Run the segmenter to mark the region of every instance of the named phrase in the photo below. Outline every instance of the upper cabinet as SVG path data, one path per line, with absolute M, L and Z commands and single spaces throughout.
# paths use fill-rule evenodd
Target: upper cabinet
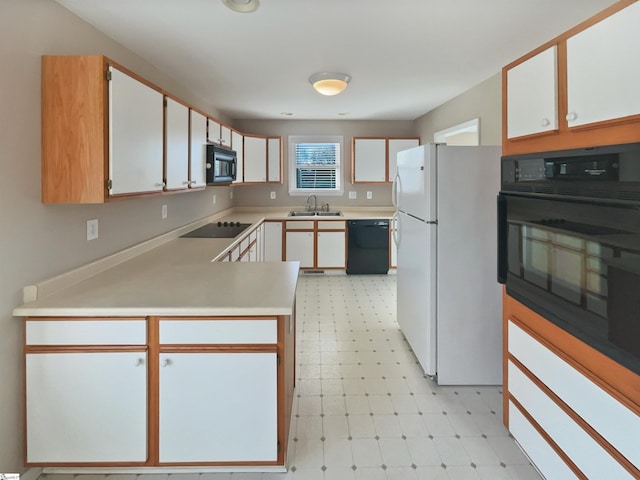
M 267 140 L 267 182 L 274 183 L 282 183 L 282 141 L 281 137 L 269 137 Z
M 640 114 L 640 28 L 640 3 L 634 3 L 626 8 L 567 39 L 567 81 L 568 103 L 567 120 L 569 128 L 626 117 Z
M 237 172 L 236 179 L 233 183 L 243 183 L 244 161 L 244 135 L 232 129 L 231 134 L 231 147 L 236 153 L 236 166 Z
M 365 137 L 353 137 L 352 142 L 352 183 L 380 183 L 391 182 L 395 176 L 396 168 L 396 156 L 399 151 L 414 147 L 419 145 L 419 138 L 415 137 L 403 138 L 393 138 L 383 137 L 379 138 Z
M 170 98 L 165 98 L 165 131 L 166 145 L 165 149 L 166 155 L 165 163 L 166 190 L 178 190 L 188 188 L 190 183 L 189 178 L 189 108 Z
M 203 115 L 194 110 L 190 110 L 190 167 L 189 172 L 190 188 L 202 188 L 206 187 L 206 154 L 207 132 L 207 118 Z
M 267 181 L 267 139 L 264 137 L 250 136 L 246 135 L 244 139 L 244 183 L 263 183 Z
M 602 12 L 503 68 L 503 154 L 513 154 L 595 146 L 640 141 L 640 66 L 636 59 L 640 57 L 640 3 L 635 0 L 622 0 Z
M 162 191 L 165 186 L 162 173 L 163 143 L 163 95 L 140 81 L 112 66 L 108 67 L 109 100 L 109 195 L 116 195 Z
M 163 191 L 163 150 L 164 136 L 163 113 L 163 94 L 130 72 L 100 55 L 92 56 L 42 56 L 42 201 L 46 203 L 103 203 L 113 196 L 146 194 Z
M 510 69 L 507 73 L 507 95 L 508 99 L 507 124 L 507 134 L 509 138 L 538 133 L 557 130 L 558 126 L 557 99 L 557 46 L 554 45 Z

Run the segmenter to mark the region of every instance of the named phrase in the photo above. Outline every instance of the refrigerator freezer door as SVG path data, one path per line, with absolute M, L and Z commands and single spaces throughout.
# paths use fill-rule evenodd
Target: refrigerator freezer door
M 397 209 L 425 221 L 436 221 L 436 145 L 424 145 L 399 152 L 397 158 L 397 177 L 395 186 L 397 194 Z
M 400 212 L 397 217 L 398 221 L 397 280 L 397 322 L 426 374 L 433 376 L 436 372 L 436 225 L 423 222 Z
M 502 307 L 501 286 L 495 281 L 497 229 L 495 201 L 500 181 L 500 147 L 438 147 L 438 250 L 437 254 L 438 354 L 438 383 L 444 385 L 477 384 L 502 384 Z

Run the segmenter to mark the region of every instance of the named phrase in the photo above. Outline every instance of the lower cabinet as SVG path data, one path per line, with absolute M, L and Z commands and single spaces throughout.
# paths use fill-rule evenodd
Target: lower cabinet
M 505 297 L 505 335 L 506 339 L 505 362 L 505 422 L 516 440 L 546 478 L 640 478 L 640 418 L 636 400 L 604 381 L 579 360 L 584 351 L 589 362 L 599 353 L 587 351 L 587 345 L 579 345 L 574 337 L 565 338 L 543 319 L 508 297 Z M 622 383 L 626 386 L 640 385 L 640 380 L 636 375 L 611 361 L 606 373 L 626 380 Z
M 159 422 L 159 459 L 160 463 L 185 462 L 240 462 L 255 461 L 276 462 L 278 453 L 277 353 L 240 353 L 198 352 L 194 353 L 164 353 L 160 355 Z
M 301 268 L 318 269 L 346 269 L 346 226 L 344 221 L 331 221 L 319 220 L 315 221 L 304 220 L 300 221 L 285 221 L 285 261 L 299 260 Z
M 51 352 L 27 353 L 26 358 L 26 388 L 27 462 L 31 464 L 97 462 L 101 463 L 118 462 L 146 462 L 147 456 L 147 352 L 91 352 L 69 351 L 56 353 Z

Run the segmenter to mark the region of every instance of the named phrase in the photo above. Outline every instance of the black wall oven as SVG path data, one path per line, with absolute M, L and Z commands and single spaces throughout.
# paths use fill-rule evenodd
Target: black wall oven
M 531 309 L 634 372 L 640 374 L 640 143 L 584 149 L 502 157 L 502 188 L 498 200 L 498 281 L 505 284 L 507 293 Z

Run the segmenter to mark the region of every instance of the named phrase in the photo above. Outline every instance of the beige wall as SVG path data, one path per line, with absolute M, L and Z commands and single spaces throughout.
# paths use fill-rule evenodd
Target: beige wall
M 213 208 L 210 189 L 204 192 L 125 201 L 104 205 L 43 205 L 40 201 L 40 56 L 44 54 L 104 54 L 160 86 L 215 116 L 216 111 L 153 67 L 78 18 L 51 0 L 0 0 L 0 61 L 2 65 L 0 80 L 0 320 L 0 466 L 0 472 L 23 472 L 23 359 L 22 355 L 23 325 L 21 319 L 12 317 L 11 310 L 21 302 L 21 290 L 24 285 L 39 281 L 120 250 L 230 206 L 229 187 L 216 187 L 218 204 Z M 99 218 L 99 239 L 86 242 L 86 219 Z M 161 204 L 168 204 L 168 219 L 161 220 Z
M 265 120 L 254 120 L 252 121 L 235 121 L 235 127 L 242 131 L 257 134 L 283 137 L 284 181 L 283 185 L 275 184 L 234 187 L 234 202 L 240 206 L 299 206 L 305 204 L 305 197 L 288 195 L 288 175 L 287 171 L 288 161 L 288 135 L 343 135 L 343 159 L 344 163 L 343 176 L 344 195 L 340 196 L 318 196 L 318 202 L 341 206 L 384 206 L 391 205 L 391 184 L 374 185 L 351 184 L 351 138 L 361 136 L 417 136 L 413 121 L 363 121 L 349 120 L 327 121 Z M 348 200 L 348 191 L 356 191 L 358 199 Z M 372 200 L 366 200 L 366 191 L 372 191 Z M 276 200 L 270 200 L 270 192 L 276 192 Z
M 421 143 L 433 142 L 434 133 L 475 118 L 480 118 L 480 145 L 501 145 L 501 130 L 502 126 L 501 113 L 501 73 L 497 74 L 416 120 L 415 128 L 417 133 L 421 138 Z

